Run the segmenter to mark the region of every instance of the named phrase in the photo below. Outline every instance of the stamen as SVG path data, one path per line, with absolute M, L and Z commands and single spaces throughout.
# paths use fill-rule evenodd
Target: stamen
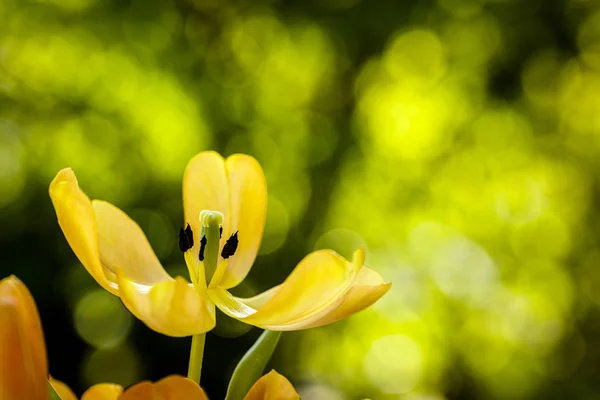
M 202 261 L 205 259 L 204 253 L 207 242 L 206 236 L 203 236 L 200 242 L 201 245 L 199 253 L 199 260 Z
M 221 240 L 222 236 L 223 229 L 221 225 L 219 228 L 220 236 L 220 238 Z
M 221 256 L 224 260 L 234 255 L 239 243 L 238 237 L 238 233 L 236 230 L 236 233 L 231 235 L 231 236 L 227 241 L 223 247 L 222 251 Z
M 178 244 L 181 251 L 185 253 L 188 250 L 193 247 L 194 242 L 193 241 L 193 232 L 189 224 L 187 224 L 187 226 L 185 230 L 181 227 L 178 235 L 179 239 Z

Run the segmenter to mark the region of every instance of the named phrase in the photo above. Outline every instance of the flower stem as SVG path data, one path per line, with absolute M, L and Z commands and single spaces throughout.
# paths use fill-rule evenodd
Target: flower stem
M 193 335 L 192 340 L 189 363 L 188 374 L 188 378 L 200 384 L 201 371 L 202 367 L 205 338 L 206 335 L 203 333 L 201 334 Z

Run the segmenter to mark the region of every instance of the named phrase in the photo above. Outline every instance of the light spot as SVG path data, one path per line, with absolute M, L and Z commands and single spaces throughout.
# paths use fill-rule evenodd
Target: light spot
M 130 347 L 125 345 L 116 348 L 96 350 L 88 356 L 84 362 L 82 370 L 82 378 L 85 386 L 91 386 L 95 384 L 109 382 L 118 384 L 126 387 L 139 381 L 143 373 L 139 355 Z
M 411 338 L 405 335 L 392 335 L 385 336 L 375 341 L 366 355 L 363 362 L 363 370 L 369 380 L 383 392 L 391 394 L 399 394 L 406 393 L 413 389 L 419 381 L 422 373 L 423 361 L 423 356 L 421 347 Z
M 344 257 L 350 260 L 354 252 L 363 245 L 368 257 L 368 247 L 364 238 L 354 231 L 347 229 L 333 229 L 322 235 L 316 242 L 314 246 L 314 250 L 325 249 L 332 249 Z
M 101 289 L 97 289 L 86 293 L 77 303 L 74 313 L 74 323 L 77 333 L 88 343 L 97 348 L 105 349 L 112 348 L 120 344 L 126 339 L 130 332 L 132 325 L 132 317 L 124 308 L 118 298 Z
M 290 225 L 288 213 L 286 207 L 277 197 L 269 195 L 268 202 L 265 227 L 263 238 L 260 249 L 260 255 L 270 254 L 278 250 L 286 241 Z

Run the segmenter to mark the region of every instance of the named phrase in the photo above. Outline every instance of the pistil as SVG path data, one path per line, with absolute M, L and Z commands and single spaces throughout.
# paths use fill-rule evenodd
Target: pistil
M 221 226 L 224 219 L 223 214 L 217 211 L 203 210 L 200 214 L 200 221 L 202 225 L 201 254 L 199 254 L 199 259 L 203 260 L 206 282 L 210 282 L 217 268 L 219 253 L 221 230 Z

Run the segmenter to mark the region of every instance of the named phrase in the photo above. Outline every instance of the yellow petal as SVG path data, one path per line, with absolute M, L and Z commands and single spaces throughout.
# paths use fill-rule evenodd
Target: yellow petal
M 139 226 L 122 211 L 109 203 L 97 200 L 91 201 L 79 187 L 76 177 L 71 169 L 62 169 L 50 185 L 50 193 L 61 228 L 71 247 L 81 262 L 95 279 L 106 289 L 118 295 L 118 288 L 115 282 L 116 270 L 121 270 L 131 280 L 139 284 L 149 285 L 171 279 L 162 267 Z
M 165 281 L 152 286 L 139 285 L 131 281 L 124 274 L 117 272 L 117 279 L 121 292 L 121 298 L 126 307 L 139 319 L 152 329 L 166 335 L 178 337 L 187 336 L 206 332 L 215 327 L 215 310 L 214 305 L 204 293 L 200 293 L 192 286 L 187 283 L 183 277 L 177 277 L 173 280 Z
M 39 315 L 34 301 L 25 285 L 17 277 L 11 276 L 0 281 L 0 399 L 17 399 L 48 400 L 48 370 L 46 358 L 46 349 Z
M 50 376 L 49 381 L 50 383 L 54 389 L 56 393 L 60 396 L 61 400 L 77 400 L 76 396 L 73 392 L 66 384 L 51 377 Z
M 235 254 L 229 258 L 224 272 L 217 274 L 221 277 L 219 282 L 211 282 L 211 284 L 224 288 L 234 287 L 242 281 L 248 273 L 257 255 L 263 235 L 266 215 L 267 201 L 267 187 L 263 171 L 259 163 L 252 157 L 241 154 L 236 154 L 227 158 L 225 164 L 229 184 L 230 202 L 230 223 L 223 233 L 223 244 L 228 239 L 230 234 L 238 232 L 239 244 Z
M 209 295 L 218 307 L 226 314 L 249 324 L 272 330 L 296 330 L 317 326 L 317 322 L 342 304 L 345 295 L 349 290 L 362 266 L 365 251 L 361 249 L 355 253 L 355 258 L 352 264 L 331 250 L 321 250 L 311 253 L 302 260 L 283 284 L 279 286 L 277 290 L 271 289 L 268 296 L 260 296 L 250 299 L 241 299 L 233 296 L 227 291 L 221 288 L 208 288 Z
M 93 199 L 92 205 L 96 215 L 100 258 L 102 265 L 113 273 L 120 269 L 130 280 L 139 284 L 148 285 L 171 279 L 161 265 L 139 225 L 118 208 L 107 202 Z
M 372 305 L 388 291 L 392 283 L 385 282 L 382 276 L 375 271 L 363 265 L 349 290 L 344 294 L 343 299 L 338 306 L 332 309 L 320 318 L 311 323 L 311 327 L 323 326 L 346 318 Z M 278 285 L 251 298 L 241 299 L 243 303 L 252 308 L 257 309 L 261 307 L 280 289 L 281 285 Z
M 83 265 L 101 286 L 116 295 L 118 291 L 107 278 L 100 261 L 97 226 L 95 213 L 90 200 L 84 192 L 79 189 L 78 182 L 71 168 L 65 168 L 58 173 L 50 185 L 49 193 L 57 215 L 59 224 L 70 246 Z
M 387 282 L 375 271 L 365 266 L 361 270 L 350 288 L 344 296 L 342 302 L 328 313 L 319 319 L 313 322 L 313 327 L 326 325 L 346 318 L 372 305 L 388 291 L 392 284 Z
M 184 399 L 209 400 L 202 388 L 190 379 L 174 375 L 165 378 L 155 383 L 147 382 L 142 382 L 135 385 L 126 390 L 119 400 L 179 400 Z
M 98 384 L 91 387 L 83 394 L 81 400 L 117 400 L 123 392 L 122 386 L 116 384 L 104 383 L 102 384 Z
M 274 370 L 260 378 L 253 386 L 243 400 L 296 400 L 301 399 L 290 382 L 283 376 L 279 374 Z
M 228 185 L 224 159 L 217 153 L 213 151 L 208 151 L 200 153 L 191 159 L 186 168 L 183 179 L 183 201 L 185 224 L 189 223 L 193 231 L 194 239 L 194 246 L 191 250 L 197 260 L 199 251 L 199 242 L 201 238 L 201 226 L 199 220 L 199 215 L 202 210 L 209 210 L 218 211 L 224 214 L 223 233 L 224 238 L 228 231 L 230 214 L 229 211 L 229 189 Z
M 342 300 L 338 306 L 332 309 L 326 314 L 312 323 L 312 327 L 326 325 L 346 318 L 368 307 L 373 304 L 387 292 L 391 286 L 391 283 L 386 282 L 380 274 L 368 267 L 363 266 L 360 270 L 350 288 L 344 295 Z M 255 309 L 262 307 L 279 289 L 281 284 L 251 298 L 242 300 L 245 304 Z

